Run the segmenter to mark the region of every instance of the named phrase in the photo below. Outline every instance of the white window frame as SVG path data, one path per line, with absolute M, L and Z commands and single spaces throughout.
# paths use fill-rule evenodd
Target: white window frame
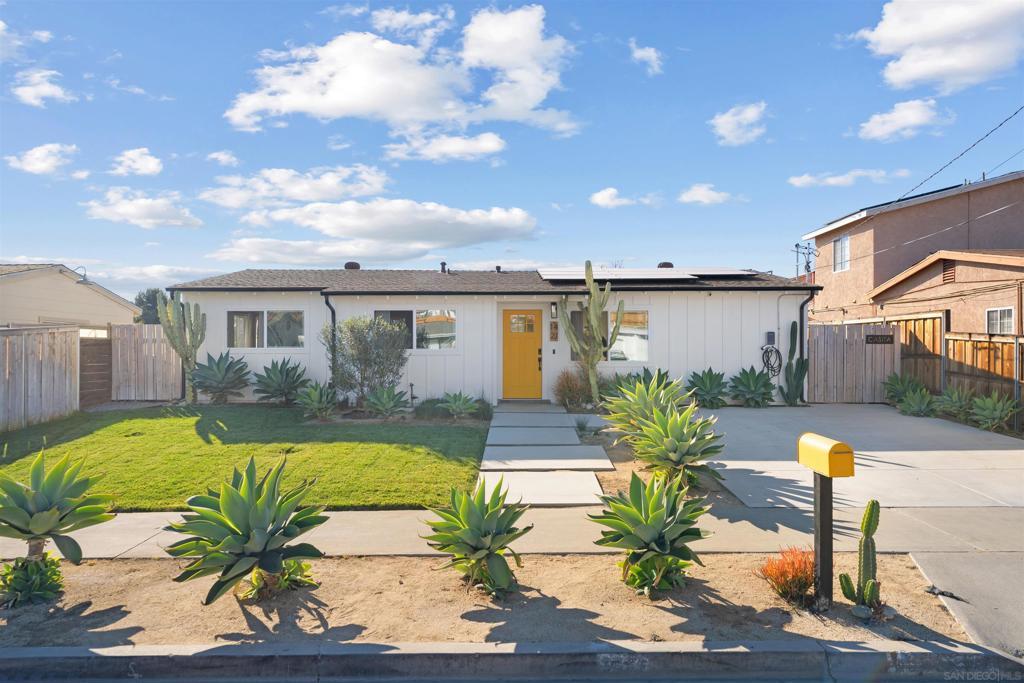
M 459 307 L 448 304 L 433 305 L 429 305 L 381 307 L 372 309 L 370 317 L 376 317 L 378 312 L 397 311 L 411 311 L 412 328 L 412 347 L 405 350 L 412 355 L 442 355 L 446 354 L 453 355 L 460 353 L 460 344 L 459 340 L 462 335 L 461 322 L 462 314 Z M 416 346 L 417 311 L 428 311 L 431 310 L 445 310 L 452 311 L 455 316 L 455 338 L 452 346 L 445 348 L 420 348 Z
M 986 333 L 996 335 L 1013 335 L 1015 327 L 1015 311 L 1013 306 L 1002 306 L 985 309 Z M 1010 331 L 1006 332 L 991 332 L 989 326 L 989 313 L 994 311 L 1010 311 L 1010 317 L 1009 321 L 1010 325 Z
M 273 353 L 284 351 L 306 351 L 307 345 L 290 347 L 282 346 L 268 346 L 268 321 L 270 312 L 299 312 L 303 316 L 302 333 L 303 341 L 306 342 L 306 319 L 309 313 L 303 308 L 291 308 L 232 308 L 225 311 L 226 318 L 234 313 L 258 313 L 262 314 L 261 338 L 263 342 L 262 346 L 246 347 L 229 346 L 230 339 L 225 340 L 227 350 L 239 350 L 248 352 L 255 351 L 265 351 Z M 223 329 L 228 329 L 227 318 Z
M 850 270 L 851 255 L 850 252 L 850 235 L 847 233 L 832 240 L 832 272 L 845 272 Z M 836 248 L 839 244 L 842 251 L 842 245 L 845 245 L 845 259 L 843 267 L 839 267 L 840 261 L 836 261 Z

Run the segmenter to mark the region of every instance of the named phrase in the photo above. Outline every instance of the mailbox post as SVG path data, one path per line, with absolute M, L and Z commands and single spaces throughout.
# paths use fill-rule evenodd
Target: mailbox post
M 798 438 L 798 462 L 814 471 L 814 541 L 815 563 L 815 608 L 820 612 L 831 608 L 833 595 L 833 478 L 854 476 L 853 448 L 846 444 L 808 431 Z

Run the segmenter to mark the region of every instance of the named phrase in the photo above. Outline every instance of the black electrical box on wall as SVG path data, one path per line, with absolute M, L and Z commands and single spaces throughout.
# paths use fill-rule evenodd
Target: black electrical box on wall
M 766 346 L 775 346 L 776 342 L 776 333 L 773 331 L 767 331 L 766 334 Z

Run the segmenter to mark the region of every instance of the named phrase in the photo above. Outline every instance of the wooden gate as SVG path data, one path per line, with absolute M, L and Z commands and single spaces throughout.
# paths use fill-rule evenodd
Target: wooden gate
M 900 329 L 893 324 L 835 325 L 813 324 L 808 326 L 808 355 L 809 361 L 808 384 L 808 401 L 812 403 L 869 403 L 884 402 L 883 381 L 891 372 L 900 372 Z
M 45 327 L 0 329 L 0 433 L 67 415 L 79 409 L 79 375 L 78 371 L 79 349 L 79 331 L 77 327 Z
M 182 390 L 180 359 L 164 336 L 162 328 L 159 324 L 111 325 L 110 330 L 112 353 L 111 393 L 113 400 L 129 400 L 150 401 L 173 400 L 180 398 Z
M 111 383 L 111 338 L 103 338 L 81 337 L 80 342 L 80 369 L 79 400 L 81 409 L 109 402 L 112 398 Z
M 901 346 L 901 374 L 914 377 L 927 387 L 931 392 L 937 394 L 942 392 L 942 371 L 943 343 L 943 318 L 938 316 L 896 320 L 891 322 L 899 327 L 899 339 Z

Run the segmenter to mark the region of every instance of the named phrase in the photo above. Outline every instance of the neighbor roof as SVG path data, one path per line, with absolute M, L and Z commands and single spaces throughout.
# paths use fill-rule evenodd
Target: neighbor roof
M 61 264 L 51 263 L 46 264 L 0 264 L 0 277 L 34 270 L 42 270 L 61 266 Z
M 1024 249 L 970 249 L 966 250 L 940 250 L 931 254 L 895 276 L 884 282 L 869 292 L 869 298 L 873 298 L 884 292 L 915 274 L 927 268 L 936 262 L 942 260 L 966 261 L 996 265 L 1004 265 L 1024 267 Z
M 1005 174 L 979 182 L 960 184 L 907 197 L 897 201 L 892 201 L 863 208 L 827 223 L 818 229 L 803 235 L 801 240 L 809 240 L 859 221 L 870 216 L 888 212 L 965 193 L 1024 178 L 1024 170 Z
M 54 270 L 59 274 L 77 279 L 81 276 L 77 272 L 61 263 L 31 264 L 6 264 L 0 263 L 0 277 L 9 276 L 44 270 Z M 87 285 L 94 291 L 116 303 L 129 309 L 137 316 L 142 310 L 132 302 L 94 281 L 89 279 Z
M 357 270 L 335 269 L 323 270 L 249 269 L 174 285 L 167 289 L 174 291 L 245 291 L 266 290 L 289 291 L 318 291 L 324 294 L 352 295 L 361 294 L 569 294 L 585 292 L 586 288 L 581 279 L 543 279 L 538 271 L 469 271 L 457 270 L 444 273 L 437 270 Z M 706 290 L 710 289 L 741 290 L 764 289 L 773 290 L 804 290 L 815 288 L 791 279 L 768 273 L 750 271 L 743 275 L 688 277 L 676 279 L 613 281 L 612 288 L 619 291 L 636 290 Z

